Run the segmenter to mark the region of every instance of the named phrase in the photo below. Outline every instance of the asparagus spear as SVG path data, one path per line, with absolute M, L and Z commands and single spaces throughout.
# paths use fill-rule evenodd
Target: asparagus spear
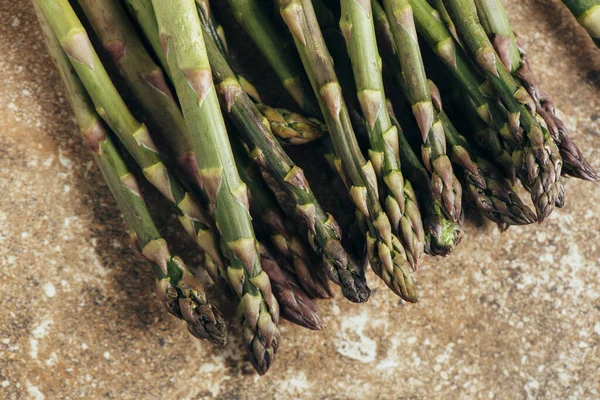
M 434 102 L 439 109 L 440 116 L 446 135 L 446 139 L 450 147 L 450 153 L 453 162 L 462 169 L 463 183 L 476 207 L 481 211 L 491 220 L 499 224 L 514 225 L 523 225 L 535 222 L 535 215 L 521 200 L 494 165 L 478 155 L 475 149 L 471 147 L 465 138 L 456 130 L 448 117 L 442 109 L 441 99 L 437 98 Z M 435 86 L 433 82 L 429 84 Z
M 477 11 L 481 22 L 493 45 L 500 59 L 511 73 L 516 81 L 526 89 L 535 102 L 536 106 L 536 111 L 546 123 L 550 134 L 558 146 L 563 162 L 563 173 L 586 180 L 597 181 L 599 177 L 584 157 L 578 147 L 569 136 L 566 126 L 557 115 L 553 104 L 541 87 L 533 71 L 530 66 L 528 58 L 518 41 L 510 25 L 506 11 L 500 0 L 476 0 Z
M 186 190 L 165 166 L 145 126 L 139 123 L 131 113 L 117 91 L 93 48 L 83 27 L 67 1 L 36 0 L 44 11 L 64 50 L 70 58 L 78 75 L 92 99 L 100 115 L 114 131 L 141 168 L 146 178 L 170 201 L 176 206 L 179 219 L 186 230 L 211 257 L 219 261 L 219 254 L 215 236 L 212 232 L 212 222 L 194 196 Z M 143 70 L 147 73 L 154 74 L 156 84 L 160 87 L 160 77 L 155 71 Z M 145 78 L 152 80 L 146 73 Z
M 319 314 L 319 310 L 315 302 L 301 289 L 296 280 L 288 271 L 289 267 L 284 269 L 280 267 L 281 260 L 276 260 L 266 246 L 262 245 L 260 247 L 262 264 L 264 271 L 268 274 L 272 284 L 274 294 L 278 300 L 281 308 L 281 316 L 298 325 L 314 330 L 321 330 L 325 328 L 325 323 Z
M 236 138 L 232 138 L 232 146 L 238 170 L 241 178 L 249 188 L 251 201 L 251 212 L 260 227 L 259 231 L 264 231 L 264 235 L 268 235 L 274 248 L 288 261 L 287 266 L 293 266 L 292 271 L 296 276 L 300 285 L 309 296 L 316 298 L 328 298 L 332 297 L 328 282 L 322 271 L 317 270 L 307 248 L 291 229 L 292 223 L 287 220 L 270 190 L 265 184 L 258 168 L 249 158 Z
M 556 200 L 561 191 L 559 179 L 562 168 L 562 161 L 555 143 L 544 126 L 538 122 L 535 112 L 535 104 L 525 89 L 516 82 L 504 65 L 500 62 L 495 51 L 479 21 L 476 8 L 472 0 L 447 0 L 448 11 L 453 18 L 467 46 L 474 55 L 476 61 L 498 94 L 508 111 L 512 129 L 511 133 L 522 149 L 513 153 L 513 159 L 519 171 L 519 177 L 530 192 L 537 211 L 539 221 L 543 220 L 551 213 L 555 206 Z M 524 134 L 518 123 L 524 128 Z
M 281 147 L 268 127 L 263 121 L 264 118 L 247 95 L 242 91 L 231 68 L 211 40 L 207 40 L 207 50 L 215 81 L 222 99 L 223 111 L 229 115 L 249 149 L 251 157 L 264 171 L 273 176 L 290 199 L 294 200 L 294 214 L 308 227 L 309 241 L 316 253 L 321 256 L 329 278 L 335 283 L 341 286 L 345 296 L 354 302 L 362 302 L 367 300 L 369 293 L 363 272 L 342 247 L 340 229 L 333 217 L 322 209 L 311 190 L 302 170 L 293 162 Z
M 341 11 L 340 28 L 345 37 L 355 79 L 357 94 L 369 136 L 370 145 L 369 158 L 378 177 L 379 185 L 383 190 L 384 203 L 387 214 L 391 220 L 393 232 L 398 235 L 406 251 L 409 261 L 414 269 L 420 264 L 424 249 L 424 236 L 420 212 L 416 204 L 416 197 L 409 182 L 404 180 L 400 168 L 400 161 L 398 155 L 398 129 L 392 125 L 385 103 L 386 98 L 380 66 L 371 8 L 371 0 L 358 3 L 353 0 L 341 0 Z M 406 191 L 404 185 L 409 185 Z
M 238 174 L 214 87 L 199 18 L 193 0 L 183 0 L 175 2 L 164 0 L 152 0 L 159 29 L 159 36 L 175 86 L 195 152 L 195 160 L 199 168 L 198 178 L 209 200 L 221 234 L 223 247 L 230 262 L 228 275 L 236 293 L 241 298 L 240 311 L 242 315 L 243 340 L 253 365 L 260 374 L 264 374 L 271 365 L 279 344 L 280 336 L 277 325 L 279 317 L 278 305 L 273 295 L 269 279 L 261 268 L 258 246 L 250 219 L 247 187 L 241 180 Z
M 271 237 L 276 248 L 286 256 L 294 267 L 299 280 L 307 292 L 314 297 L 327 298 L 331 296 L 327 283 L 314 268 L 309 268 L 312 264 L 304 245 L 296 236 L 286 229 L 282 221 L 281 213 L 277 210 L 278 206 L 263 192 L 262 187 L 250 194 L 257 204 L 261 204 L 260 208 L 255 206 L 253 210 L 258 208 L 254 214 L 257 220 L 262 220 L 264 225 L 272 229 Z M 127 0 L 129 6 L 142 28 L 148 41 L 152 44 L 159 42 L 156 21 L 150 0 Z M 172 133 L 182 136 L 179 140 L 170 142 L 172 149 L 179 160 L 186 160 L 189 154 L 192 154 L 191 143 L 185 132 L 186 128 Z M 219 281 L 224 287 L 228 287 L 230 283 L 227 277 L 225 264 L 207 261 L 206 265 L 209 273 L 215 282 Z M 197 176 L 197 164 L 188 162 L 183 164 L 190 176 Z M 163 60 L 163 53 L 160 46 L 152 46 L 158 53 L 158 58 Z M 222 49 L 227 48 L 222 44 L 223 35 L 219 33 Z M 192 182 L 201 190 L 198 180 Z M 307 127 L 302 127 L 298 132 L 306 131 Z M 242 177 L 245 183 L 249 185 L 249 181 Z M 240 159 L 239 154 L 236 158 L 237 163 Z M 213 30 L 218 33 L 218 28 Z M 279 123 L 275 121 L 270 124 Z M 134 41 L 129 39 L 129 43 Z
M 191 146 L 183 118 L 161 69 L 147 52 L 130 23 L 126 14 L 118 3 L 110 0 L 78 0 L 81 6 L 103 46 L 111 57 L 153 126 L 169 144 L 172 149 L 181 149 L 178 154 L 190 154 Z M 199 216 L 198 220 L 181 219 L 187 231 L 219 268 L 223 268 L 225 262 L 219 250 L 218 237 L 213 219 L 199 203 L 195 205 Z M 220 279 L 215 270 L 208 270 L 216 284 Z M 185 163 L 185 156 L 178 160 L 187 167 L 191 167 L 190 163 Z
M 199 339 L 207 339 L 218 345 L 226 344 L 227 335 L 225 323 L 218 309 L 209 303 L 202 286 L 187 269 L 181 258 L 171 254 L 166 243 L 157 230 L 141 195 L 135 178 L 127 168 L 112 140 L 108 130 L 94 109 L 92 102 L 47 21 L 36 5 L 39 22 L 42 28 L 48 49 L 58 69 L 78 124 L 82 138 L 100 169 L 129 226 L 133 230 L 142 253 L 150 262 L 157 277 L 157 293 L 169 313 L 185 321 L 190 333 Z
M 433 256 L 448 256 L 460 242 L 462 238 L 462 228 L 458 223 L 451 220 L 444 214 L 442 204 L 433 193 L 431 180 L 428 172 L 423 166 L 419 157 L 415 155 L 398 122 L 393 112 L 391 102 L 387 101 L 387 107 L 392 123 L 398 128 L 400 157 L 403 161 L 402 168 L 404 174 L 414 183 L 420 206 L 425 234 L 425 252 Z M 401 88 L 404 84 L 404 80 L 401 75 L 402 71 L 395 56 L 395 46 L 390 27 L 383 7 L 377 2 L 372 2 L 372 9 L 377 38 L 382 55 L 390 66 L 396 82 Z
M 583 28 L 585 28 L 588 33 L 599 47 L 600 45 L 600 0 L 563 0 L 563 2 L 569 9 Z
M 455 80 L 465 92 L 470 99 L 465 105 L 469 112 L 474 107 L 479 119 L 490 128 L 478 132 L 485 133 L 487 137 L 484 141 L 492 146 L 485 146 L 486 150 L 490 152 L 495 161 L 503 167 L 509 176 L 514 176 L 516 172 L 512 157 L 512 143 L 509 149 L 510 153 L 503 145 L 495 146 L 501 143 L 500 132 L 507 132 L 511 140 L 510 129 L 505 117 L 501 113 L 497 105 L 484 94 L 484 79 L 472 66 L 462 48 L 457 46 L 453 37 L 444 24 L 437 17 L 437 12 L 424 0 L 411 0 L 416 26 L 419 33 L 444 63 Z
M 384 6 L 396 50 L 395 54 L 398 60 L 398 66 L 402 69 L 403 88 L 411 106 L 423 139 L 422 156 L 426 167 L 431 174 L 434 193 L 441 201 L 447 216 L 456 222 L 461 214 L 461 191 L 452 170 L 452 165 L 446 153 L 446 145 L 444 135 L 444 128 L 432 103 L 414 23 L 412 8 L 408 0 L 384 0 Z
M 292 35 L 301 59 L 321 108 L 338 158 L 336 162 L 340 164 L 350 185 L 350 195 L 356 206 L 365 217 L 367 224 L 367 252 L 372 268 L 396 294 L 408 301 L 416 302 L 416 293 L 405 251 L 397 237 L 392 233 L 390 221 L 382 209 L 378 199 L 376 175 L 371 162 L 365 161 L 356 140 L 349 116 L 333 66 L 332 60 L 324 41 L 311 3 L 307 0 L 280 0 L 279 4 L 282 17 Z
M 403 173 L 414 183 L 420 206 L 422 211 L 425 236 L 425 250 L 427 254 L 434 256 L 448 256 L 460 242 L 462 238 L 462 229 L 459 224 L 447 218 L 443 212 L 442 207 L 439 201 L 433 194 L 430 176 L 418 157 L 413 151 L 394 114 L 391 102 L 387 101 L 387 107 L 392 123 L 398 128 L 399 146 L 400 155 L 403 161 L 402 165 Z

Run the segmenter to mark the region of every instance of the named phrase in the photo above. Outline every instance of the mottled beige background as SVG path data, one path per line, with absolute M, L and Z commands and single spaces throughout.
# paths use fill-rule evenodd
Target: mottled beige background
M 0 315 L 0 399 L 110 398 L 131 399 L 226 398 L 415 398 L 599 398 L 600 385 L 600 185 L 569 180 L 567 207 L 555 213 L 544 225 L 513 229 L 501 236 L 493 226 L 469 227 L 463 244 L 450 259 L 429 260 L 418 276 L 421 302 L 415 306 L 404 305 L 370 274 L 373 295 L 368 305 L 356 306 L 342 300 L 338 292 L 335 301 L 320 303 L 329 325 L 324 332 L 314 333 L 283 322 L 284 340 L 276 363 L 268 374 L 260 379 L 245 360 L 235 329 L 231 329 L 232 340 L 223 351 L 193 339 L 176 320 L 167 315 L 149 289 L 153 281 L 146 264 L 130 249 L 122 220 L 99 174 L 78 139 L 70 139 L 77 132 L 57 76 L 45 52 L 29 1 L 1 0 L 0 5 Z M 599 108 L 600 104 L 600 53 L 557 0 L 511 0 L 510 5 L 515 25 L 523 35 L 537 73 L 565 116 L 565 121 L 594 166 L 600 168 Z M 160 219 L 172 227 L 169 237 L 180 237 L 171 216 Z M 184 253 L 189 264 L 196 262 L 189 251 Z M 182 247 L 189 248 L 189 242 L 181 238 Z

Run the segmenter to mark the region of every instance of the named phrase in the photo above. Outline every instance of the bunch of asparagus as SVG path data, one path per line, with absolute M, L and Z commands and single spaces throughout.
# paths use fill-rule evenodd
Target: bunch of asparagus
M 366 302 L 370 294 L 364 267 L 368 264 L 393 292 L 409 303 L 418 301 L 413 273 L 423 261 L 423 255 L 442 256 L 452 253 L 462 238 L 463 209 L 470 208 L 504 228 L 542 221 L 566 201 L 561 175 L 595 181 L 599 178 L 570 137 L 552 103 L 539 84 L 511 26 L 501 0 L 336 0 L 231 0 L 210 4 L 209 0 L 34 0 L 46 42 L 65 86 L 84 141 L 95 160 L 157 278 L 157 293 L 169 312 L 184 321 L 193 335 L 222 346 L 227 340 L 226 322 L 206 295 L 202 285 L 179 257 L 172 255 L 146 207 L 135 176 L 139 174 L 165 197 L 204 257 L 203 266 L 218 289 L 238 303 L 242 339 L 254 368 L 262 375 L 270 368 L 280 343 L 279 316 L 316 331 L 326 327 L 314 300 L 333 297 L 329 282 L 339 285 L 344 296 L 352 302 Z M 321 197 L 348 197 L 351 210 L 333 210 L 352 217 L 345 236 L 335 218 L 321 205 L 301 167 L 288 154 L 289 146 L 304 145 L 313 160 L 325 160 L 348 193 L 319 193 Z M 255 45 L 297 107 L 294 111 L 263 102 L 262 95 L 234 61 Z M 564 1 L 595 38 L 600 32 L 594 26 L 598 9 L 593 1 Z M 232 16 L 246 33 L 232 56 L 219 16 Z M 120 149 L 130 154 L 126 162 Z

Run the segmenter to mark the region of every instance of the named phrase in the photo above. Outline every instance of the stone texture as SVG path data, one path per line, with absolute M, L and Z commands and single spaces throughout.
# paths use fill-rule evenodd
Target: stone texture
M 115 398 L 128 399 L 279 398 L 557 398 L 599 398 L 600 385 L 600 186 L 568 179 L 566 208 L 553 214 L 543 225 L 511 229 L 502 235 L 492 225 L 467 226 L 467 236 L 453 257 L 439 260 L 427 259 L 426 265 L 417 275 L 421 299 L 418 305 L 405 305 L 369 272 L 373 295 L 369 303 L 359 306 L 343 301 L 338 291 L 334 301 L 320 303 L 329 328 L 317 334 L 283 322 L 283 340 L 276 364 L 266 376 L 258 378 L 245 358 L 236 324 L 230 323 L 230 342 L 224 350 L 193 339 L 179 322 L 167 315 L 150 289 L 154 283 L 145 262 L 131 249 L 122 219 L 98 171 L 81 144 L 60 84 L 45 50 L 29 2 L 2 1 L 0 9 L 0 165 L 0 399 Z M 511 17 L 521 35 L 541 81 L 564 115 L 568 126 L 595 168 L 600 168 L 599 97 L 600 53 L 557 0 L 510 0 Z M 200 262 L 172 216 L 158 213 L 159 221 L 189 265 Z M 153 211 L 166 205 L 162 200 L 152 201 Z M 228 321 L 234 320 L 229 306 Z

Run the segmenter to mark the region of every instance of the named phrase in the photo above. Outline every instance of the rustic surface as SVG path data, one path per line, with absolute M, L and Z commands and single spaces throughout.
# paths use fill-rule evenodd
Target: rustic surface
M 266 377 L 258 378 L 247 362 L 233 328 L 231 341 L 224 350 L 194 340 L 177 321 L 167 315 L 149 289 L 153 283 L 146 264 L 131 250 L 121 217 L 98 172 L 78 140 L 71 140 L 76 130 L 59 81 L 44 48 L 29 2 L 1 1 L 0 6 L 0 286 L 0 399 L 114 398 L 128 399 L 145 398 L 332 398 L 599 398 L 600 386 L 600 186 L 573 180 L 567 181 L 567 207 L 553 214 L 544 225 L 512 229 L 501 236 L 493 226 L 469 227 L 461 248 L 449 259 L 431 261 L 418 273 L 420 304 L 405 306 L 370 274 L 373 295 L 368 305 L 349 305 L 337 292 L 336 301 L 320 303 L 329 326 L 323 333 L 313 333 L 283 322 L 284 340 L 276 363 Z M 567 125 L 596 169 L 600 168 L 600 89 L 600 53 L 556 0 L 511 0 L 512 19 L 523 36 L 537 73 L 566 118 Z M 177 230 L 171 216 L 161 219 Z M 198 262 L 186 252 L 187 262 Z

